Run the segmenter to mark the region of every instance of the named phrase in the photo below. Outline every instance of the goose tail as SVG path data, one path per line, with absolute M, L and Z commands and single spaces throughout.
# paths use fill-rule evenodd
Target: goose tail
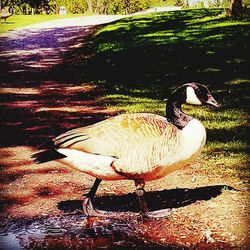
M 60 159 L 67 157 L 66 155 L 60 153 L 55 149 L 48 149 L 50 150 L 46 150 L 33 154 L 32 157 L 33 161 L 38 164 L 47 162 L 55 160 Z

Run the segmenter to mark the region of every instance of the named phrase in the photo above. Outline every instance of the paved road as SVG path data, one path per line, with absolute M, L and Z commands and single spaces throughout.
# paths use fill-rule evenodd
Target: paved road
M 86 37 L 96 30 L 97 24 L 110 22 L 122 17 L 120 16 L 92 16 L 57 20 L 41 23 L 8 33 L 4 36 L 0 37 L 0 92 L 1 98 L 0 105 L 2 108 L 2 130 L 7 135 L 2 143 L 11 146 L 23 144 L 34 144 L 39 143 L 39 138 L 43 138 L 47 136 L 52 137 L 62 132 L 74 127 L 81 126 L 104 118 L 111 113 L 96 103 L 96 92 L 94 91 L 95 85 L 93 84 L 84 83 L 82 79 L 78 81 L 74 80 L 65 80 L 72 76 L 62 70 L 58 69 L 58 65 L 65 65 L 65 52 L 68 55 L 67 60 L 75 61 L 78 54 L 73 54 L 77 49 L 83 47 L 86 42 Z M 65 120 L 61 123 L 60 115 Z M 40 118 L 44 120 L 41 126 Z M 36 137 L 35 141 L 32 137 Z
M 93 16 L 87 16 L 71 18 L 60 19 L 48 21 L 43 22 L 25 27 L 25 29 L 38 29 L 51 28 L 55 28 L 70 27 L 75 26 L 73 27 L 79 26 L 98 25 L 112 22 L 126 17 L 126 15 L 95 15 Z
M 12 74 L 15 74 L 26 71 L 35 71 L 43 69 L 44 70 L 50 68 L 54 65 L 61 63 L 63 52 L 82 46 L 84 38 L 91 32 L 96 25 L 108 23 L 125 17 L 127 16 L 115 15 L 100 15 L 98 16 L 93 16 L 61 19 L 48 21 L 32 25 L 17 30 L 2 34 L 0 37 L 0 64 L 2 73 L 4 76 Z

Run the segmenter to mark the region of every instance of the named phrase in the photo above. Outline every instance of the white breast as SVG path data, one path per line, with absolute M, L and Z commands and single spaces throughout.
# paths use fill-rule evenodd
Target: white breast
M 181 133 L 178 150 L 171 154 L 167 154 L 160 163 L 156 165 L 153 171 L 144 176 L 144 180 L 153 180 L 161 178 L 171 173 L 172 172 L 182 168 L 194 162 L 201 150 L 205 144 L 206 138 L 206 132 L 204 127 L 197 119 L 192 119 L 184 129 L 180 131 Z
M 202 123 L 195 119 L 192 119 L 185 127 L 182 131 L 182 140 L 183 138 L 182 145 L 182 154 L 184 159 L 185 159 L 189 158 L 198 153 L 199 153 L 205 144 L 206 140 L 206 131 Z

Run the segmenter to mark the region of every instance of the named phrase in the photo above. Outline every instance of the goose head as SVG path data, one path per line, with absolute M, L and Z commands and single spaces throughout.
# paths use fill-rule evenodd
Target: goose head
M 181 104 L 185 103 L 193 105 L 205 105 L 207 104 L 216 107 L 220 107 L 220 106 L 214 98 L 207 87 L 204 85 L 197 83 L 187 83 L 178 88 L 172 93 L 172 98 L 176 100 L 175 101 L 181 105 Z
M 217 107 L 221 107 L 220 106 L 211 94 L 208 88 L 204 85 L 197 83 L 189 83 L 184 85 L 186 88 L 186 102 L 187 104 L 200 105 L 206 104 Z

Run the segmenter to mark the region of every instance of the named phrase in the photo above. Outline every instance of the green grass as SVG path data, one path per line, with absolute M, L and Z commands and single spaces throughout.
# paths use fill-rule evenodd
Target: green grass
M 203 170 L 226 175 L 237 175 L 241 177 L 249 176 L 248 164 L 249 118 L 250 75 L 249 68 L 250 23 L 249 18 L 234 20 L 224 15 L 222 9 L 197 9 L 172 12 L 156 13 L 126 18 L 101 27 L 89 41 L 88 46 L 79 50 L 70 65 L 66 70 L 75 71 L 79 81 L 82 79 L 95 82 L 100 86 L 103 104 L 111 108 L 117 108 L 125 112 L 153 112 L 161 115 L 165 115 L 165 104 L 164 100 L 172 90 L 181 84 L 188 82 L 199 82 L 208 85 L 215 98 L 222 104 L 222 108 L 216 109 L 205 107 L 184 107 L 185 111 L 202 121 L 207 129 L 208 143 L 202 158 Z M 86 53 L 90 55 L 87 60 L 82 58 Z
M 8 18 L 6 21 L 2 20 L 0 26 L 0 33 L 3 33 L 8 31 L 13 30 L 24 27 L 25 26 L 41 22 L 46 21 L 57 19 L 68 18 L 80 16 L 81 15 L 66 14 L 68 15 L 14 15 Z

